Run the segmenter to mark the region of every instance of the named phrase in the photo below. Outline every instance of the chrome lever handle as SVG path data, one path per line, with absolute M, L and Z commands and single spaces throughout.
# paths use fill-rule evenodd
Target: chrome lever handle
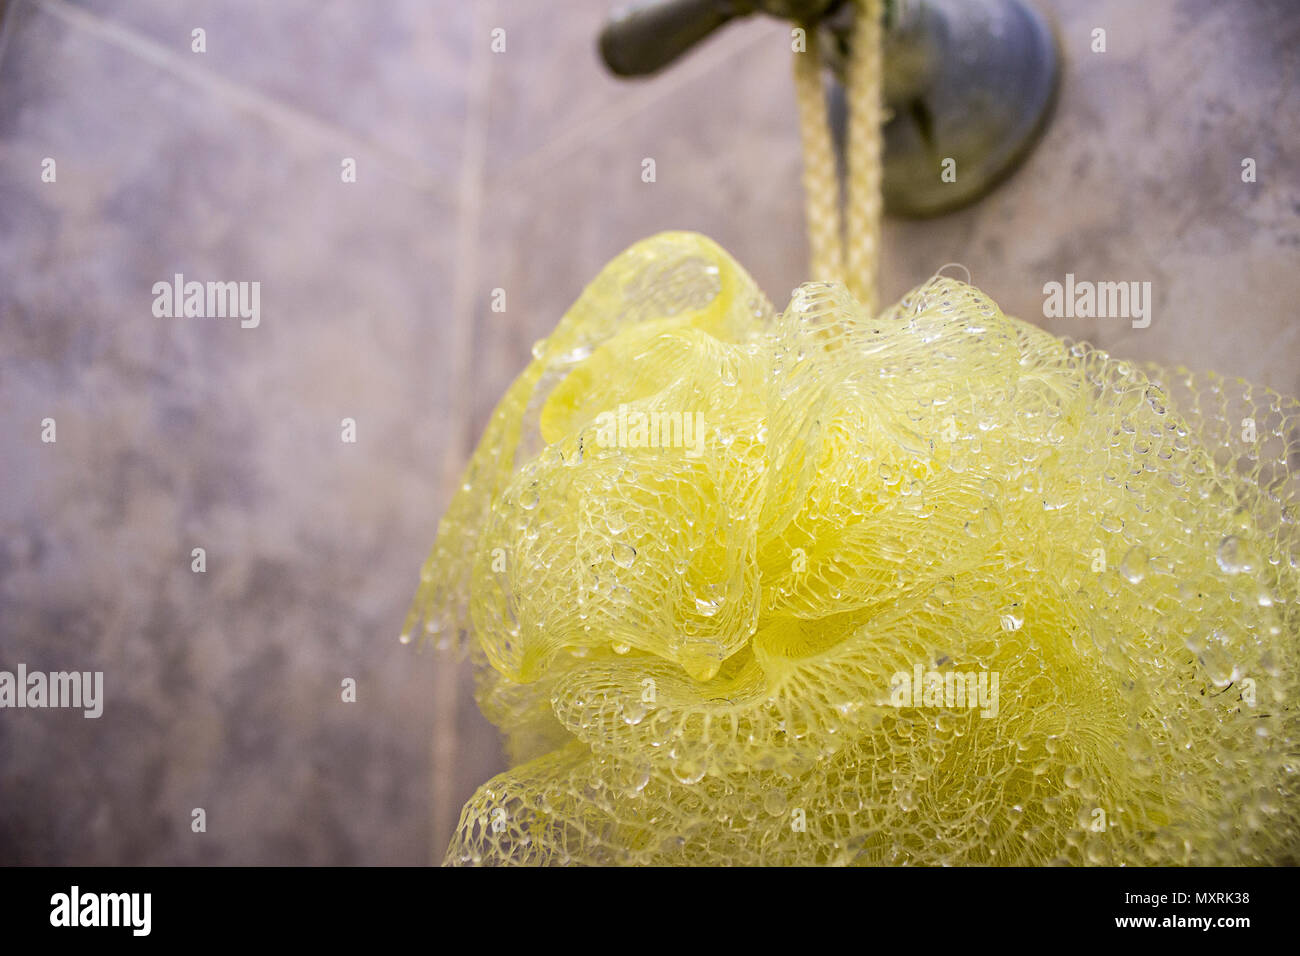
M 732 20 L 760 12 L 813 25 L 845 0 L 654 0 L 637 4 L 614 14 L 600 33 L 599 48 L 605 63 L 612 72 L 623 77 L 645 76 L 656 72 L 673 62 L 718 29 Z

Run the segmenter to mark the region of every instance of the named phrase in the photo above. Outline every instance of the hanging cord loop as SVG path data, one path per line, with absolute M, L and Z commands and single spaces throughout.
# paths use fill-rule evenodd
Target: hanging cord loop
M 881 182 L 882 123 L 882 0 L 857 0 L 846 85 L 849 110 L 846 164 L 847 199 L 842 205 L 823 82 L 818 33 L 815 24 L 806 24 L 806 50 L 794 54 L 794 81 L 799 114 L 804 166 L 803 179 L 812 276 L 816 280 L 844 283 L 869 313 L 875 313 L 882 205 Z
M 815 24 L 805 24 L 805 50 L 794 54 L 794 82 L 801 132 L 806 223 L 809 243 L 811 277 L 816 280 L 842 282 L 844 275 L 841 206 L 833 143 L 823 82 L 819 34 Z

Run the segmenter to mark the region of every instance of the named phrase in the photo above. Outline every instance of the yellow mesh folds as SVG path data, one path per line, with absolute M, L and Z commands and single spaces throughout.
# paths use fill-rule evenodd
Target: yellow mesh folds
M 1127 364 L 1009 317 L 973 286 L 935 278 L 877 318 L 864 313 L 840 285 L 805 284 L 778 317 L 743 270 L 714 243 L 691 233 L 662 233 L 618 256 L 585 291 L 499 405 L 440 529 L 406 630 L 467 645 L 477 664 L 479 706 L 504 734 L 512 769 L 485 784 L 464 808 L 447 863 L 734 864 L 1223 864 L 1297 861 L 1297 607 L 1300 554 L 1296 501 L 1297 402 L 1259 387 Z

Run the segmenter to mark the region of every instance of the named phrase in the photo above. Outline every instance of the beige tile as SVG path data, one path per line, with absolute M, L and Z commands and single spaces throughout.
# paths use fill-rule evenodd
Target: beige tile
M 449 190 L 456 188 L 467 105 L 464 80 L 471 42 L 474 4 L 451 0 L 389 0 L 369 7 L 344 0 L 195 0 L 182 4 L 159 0 L 50 0 L 53 5 L 72 6 L 132 32 L 145 42 L 228 84 L 255 93 L 336 130 L 400 161 L 427 167 Z M 193 53 L 193 30 L 205 30 L 206 53 Z
M 399 646 L 396 635 L 445 499 L 440 467 L 449 446 L 450 366 L 457 356 L 443 352 L 455 248 L 451 231 L 427 226 L 454 220 L 455 208 L 366 164 L 356 185 L 340 182 L 339 149 L 199 88 L 62 18 L 24 5 L 13 11 L 16 34 L 0 66 L 0 178 L 4 191 L 0 434 L 6 450 L 6 480 L 0 498 L 0 647 L 33 667 L 103 669 L 108 702 L 102 719 L 71 722 L 28 711 L 0 723 L 0 779 L 26 781 L 6 815 L 6 861 L 82 863 L 197 862 L 423 862 L 427 859 L 435 657 Z M 151 285 L 178 272 L 192 279 L 260 282 L 261 324 L 244 330 L 235 319 L 155 318 Z M 39 442 L 39 422 L 48 415 L 58 422 L 57 444 Z M 208 833 L 190 833 L 190 810 L 208 811 Z M 207 549 L 207 573 L 190 572 L 191 548 Z M 58 160 L 56 184 L 38 179 L 44 156 Z M 340 441 L 344 416 L 358 422 L 357 445 Z M 340 700 L 345 676 L 358 680 L 357 704 Z

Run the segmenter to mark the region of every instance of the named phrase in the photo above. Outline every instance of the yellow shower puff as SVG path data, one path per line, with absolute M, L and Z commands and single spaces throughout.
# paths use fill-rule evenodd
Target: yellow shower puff
M 696 234 L 664 233 L 623 252 L 587 288 L 498 406 L 441 527 L 406 630 L 467 646 L 477 665 L 478 703 L 503 734 L 512 769 L 486 783 L 464 808 L 447 863 L 736 864 L 1157 864 L 1297 862 L 1297 609 L 1300 556 L 1296 483 L 1298 402 L 1249 385 L 1125 363 L 1006 316 L 975 287 L 937 277 L 879 316 L 867 315 L 841 285 L 805 284 L 778 317 L 750 278 L 719 246 Z

